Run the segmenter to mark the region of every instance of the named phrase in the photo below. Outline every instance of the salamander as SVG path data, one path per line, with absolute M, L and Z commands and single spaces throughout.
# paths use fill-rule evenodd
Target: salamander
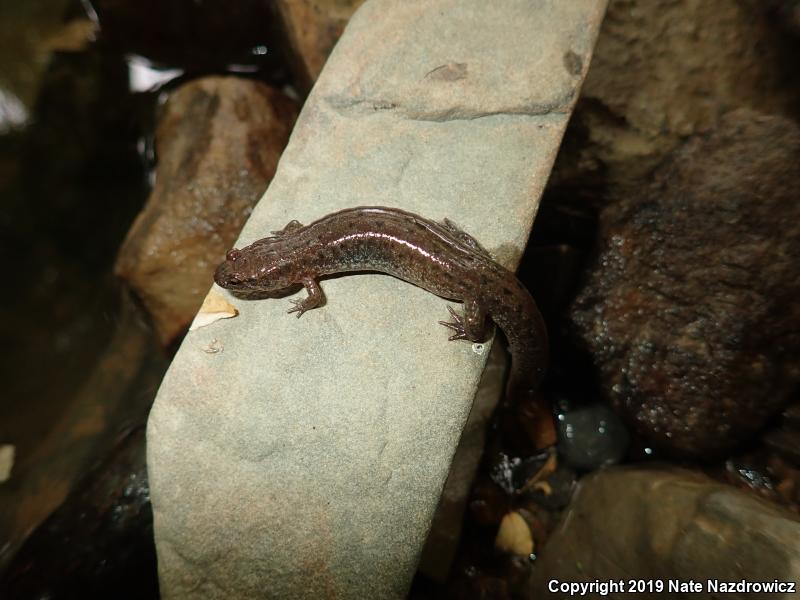
M 489 332 L 487 316 L 504 331 L 513 359 L 508 391 L 509 397 L 533 393 L 541 381 L 548 362 L 547 332 L 542 317 L 532 296 L 512 272 L 497 263 L 479 243 L 449 220 L 438 223 L 399 209 L 382 207 L 358 207 L 332 213 L 308 225 L 292 221 L 283 229 L 240 249 L 231 249 L 213 277 L 218 285 L 235 293 L 273 293 L 303 285 L 308 295 L 302 299 L 293 300 L 290 312 L 300 316 L 325 302 L 318 280 L 325 275 L 363 271 L 378 271 L 406 281 L 444 298 L 463 302 L 463 315 L 448 306 L 452 320 L 439 322 L 453 331 L 450 340 L 485 341 Z

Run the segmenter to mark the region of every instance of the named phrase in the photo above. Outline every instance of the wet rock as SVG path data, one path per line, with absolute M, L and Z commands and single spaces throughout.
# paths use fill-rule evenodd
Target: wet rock
M 144 426 L 140 426 L 123 435 L 104 462 L 75 486 L 75 490 L 55 512 L 33 532 L 9 565 L 0 582 L 0 596 L 19 600 L 47 598 L 54 600 L 73 598 L 96 599 L 108 598 L 135 599 L 158 598 L 155 546 L 153 540 L 152 516 L 146 470 Z
M 0 486 L 0 570 L 15 554 L 30 533 L 54 512 L 93 464 L 103 459 L 114 445 L 119 431 L 131 423 L 142 422 L 150 407 L 154 393 L 166 370 L 167 361 L 157 347 L 150 330 L 143 325 L 141 315 L 128 307 L 119 316 L 111 339 L 100 358 L 84 375 L 85 380 L 78 390 L 65 395 L 50 429 L 32 444 L 28 437 L 22 437 L 16 451 L 14 468 L 9 481 Z
M 548 467 L 548 462 L 554 460 L 551 452 L 543 452 L 536 455 L 528 457 L 509 456 L 504 453 L 499 453 L 495 458 L 491 470 L 491 479 L 509 495 L 513 494 L 522 489 L 535 476 Z
M 468 572 L 467 577 L 457 583 L 455 590 L 454 597 L 459 600 L 511 600 L 512 596 L 508 582 L 502 578 L 488 575 L 476 570 Z
M 116 252 L 146 194 L 144 173 L 136 151 L 138 124 L 122 58 L 101 52 L 95 46 L 86 52 L 52 54 L 40 82 L 38 68 L 27 73 L 36 79 L 36 107 L 25 130 L 0 138 L 0 254 L 24 276 L 5 288 L 0 303 L 0 335 L 9 349 L 0 365 L 0 379 L 6 383 L 0 408 L 0 442 L 15 445 L 14 465 L 8 481 L 0 485 L 0 571 L 28 534 L 62 502 L 78 477 L 106 451 L 120 427 L 133 414 L 139 417 L 147 410 L 166 366 L 150 334 L 120 302 L 117 285 L 110 273 Z M 13 8 L 34 13 L 45 10 L 39 34 L 47 32 L 51 18 L 61 18 L 60 2 L 13 3 Z M 17 36 L 28 36 L 30 44 L 41 39 L 22 23 L 9 19 L 3 7 L 0 28 L 19 28 Z M 30 68 L 22 46 L 10 52 L 25 70 Z M 3 160 L 8 152 L 15 157 L 16 166 L 10 168 Z M 15 38 L 0 36 L 4 43 L 14 44 Z
M 774 484 L 767 471 L 767 466 L 756 458 L 749 456 L 738 456 L 728 459 L 725 463 L 725 469 L 730 481 L 733 483 L 746 486 L 751 489 L 762 493 L 767 496 L 771 496 Z
M 786 461 L 779 456 L 770 456 L 768 464 L 768 472 L 772 480 L 775 482 L 774 487 L 777 498 L 797 514 L 800 514 L 800 467 L 795 463 L 790 463 Z
M 696 581 L 715 579 L 722 581 L 798 581 L 800 573 L 797 557 L 800 552 L 800 520 L 796 515 L 746 493 L 686 470 L 631 469 L 613 468 L 595 473 L 581 480 L 572 504 L 539 556 L 529 590 L 533 597 L 548 597 L 547 586 L 552 579 L 564 582 L 642 579 Z M 672 595 L 663 593 L 636 594 L 636 598 L 661 598 Z M 626 591 L 607 598 L 630 598 Z M 757 596 L 740 595 L 745 599 Z M 697 597 L 712 597 L 709 593 Z
M 519 514 L 524 518 L 530 530 L 534 544 L 533 550 L 534 556 L 528 556 L 529 559 L 535 559 L 535 553 L 543 547 L 547 540 L 555 522 L 554 515 L 543 507 L 533 502 L 529 501 L 521 504 L 518 510 Z
M 765 434 L 764 441 L 766 445 L 791 462 L 800 467 L 800 403 L 794 403 L 783 412 L 781 420 L 777 427 Z
M 318 76 L 330 52 L 351 16 L 364 0 L 277 0 L 276 4 L 282 19 L 286 36 L 293 56 L 296 74 L 305 89 L 309 89 Z
M 229 77 L 211 77 L 192 81 L 171 94 L 161 115 L 156 135 L 159 162 L 155 186 L 146 206 L 131 228 L 118 256 L 115 273 L 125 280 L 140 298 L 150 314 L 162 343 L 168 345 L 184 332 L 200 306 L 211 282 L 214 269 L 234 242 L 243 224 L 270 181 L 296 116 L 296 107 L 291 100 L 261 83 Z
M 577 482 L 577 474 L 573 469 L 565 465 L 559 465 L 554 472 L 541 479 L 537 484 L 525 490 L 525 496 L 546 510 L 555 511 L 562 509 L 569 504 Z
M 702 456 L 721 452 L 755 432 L 786 403 L 800 377 L 800 306 L 794 300 L 800 293 L 800 204 L 795 193 L 800 155 L 800 132 L 793 122 L 777 117 L 767 117 L 739 110 L 727 116 L 716 133 L 691 140 L 658 174 L 654 183 L 642 193 L 625 197 L 603 213 L 599 257 L 572 309 L 574 324 L 594 357 L 605 391 L 614 407 L 651 443 L 680 454 Z
M 469 504 L 469 510 L 471 518 L 478 524 L 484 526 L 493 525 L 497 525 L 510 507 L 510 502 L 508 494 L 505 489 L 490 479 L 482 479 L 476 483 L 472 491 L 472 497 Z
M 504 406 L 502 415 L 500 419 L 506 441 L 514 448 L 517 453 L 527 455 L 537 453 L 555 444 L 557 439 L 555 422 L 553 413 L 549 403 L 541 392 L 529 397 L 515 402 L 509 406 Z
M 557 422 L 559 438 L 558 449 L 564 461 L 575 469 L 590 470 L 617 463 L 624 457 L 629 443 L 629 436 L 626 428 L 616 413 L 605 403 L 597 402 L 584 405 L 573 405 L 565 399 L 557 403 Z
M 761 1 L 733 2 L 726 0 L 679 2 L 671 0 L 611 0 L 589 71 L 549 185 L 601 205 L 610 187 L 639 188 L 642 179 L 688 136 L 716 126 L 723 115 L 735 107 L 748 107 L 766 113 L 797 117 L 800 104 L 800 72 L 794 66 L 798 45 L 788 45 L 780 38 Z M 791 6 L 794 0 L 774 0 L 773 4 Z

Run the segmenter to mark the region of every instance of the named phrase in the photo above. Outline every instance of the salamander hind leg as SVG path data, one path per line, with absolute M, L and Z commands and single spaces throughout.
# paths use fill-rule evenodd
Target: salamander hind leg
M 308 295 L 302 299 L 294 299 L 289 301 L 295 306 L 287 311 L 290 314 L 296 312 L 298 319 L 307 311 L 320 306 L 324 303 L 325 297 L 318 283 L 311 277 L 303 277 L 302 283 Z
M 448 308 L 453 321 L 439 321 L 439 323 L 453 330 L 455 333 L 448 338 L 450 341 L 459 340 L 467 340 L 475 342 L 479 342 L 483 341 L 487 338 L 486 315 L 485 309 L 475 299 L 467 299 L 464 303 L 464 315 L 459 315 L 450 305 Z

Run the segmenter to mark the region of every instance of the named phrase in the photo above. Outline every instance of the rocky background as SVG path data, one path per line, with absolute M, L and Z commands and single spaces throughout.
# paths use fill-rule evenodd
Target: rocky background
M 475 479 L 454 467 L 410 597 L 519 598 L 543 596 L 547 579 L 614 578 L 621 563 L 630 577 L 797 579 L 800 491 L 799 309 L 800 113 L 800 10 L 796 1 L 611 0 L 586 81 L 537 218 L 520 274 L 543 308 L 552 337 L 553 364 L 542 392 L 554 414 L 524 405 L 497 407 L 481 396 L 459 453 L 483 457 Z M 213 4 L 208 2 L 50 1 L 0 4 L 0 239 L 8 264 L 0 322 L 7 349 L 2 365 L 7 400 L 0 404 L 0 594 L 3 598 L 158 597 L 141 427 L 169 357 L 197 311 L 217 265 L 269 182 L 300 105 L 358 0 L 284 0 Z M 503 371 L 501 354 L 487 368 L 482 393 L 496 399 Z

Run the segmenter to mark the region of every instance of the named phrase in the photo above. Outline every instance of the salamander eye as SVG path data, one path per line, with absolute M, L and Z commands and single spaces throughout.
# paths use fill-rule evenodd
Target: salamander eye
M 241 254 L 240 250 L 239 250 L 235 248 L 230 250 L 229 250 L 226 255 L 226 260 L 231 261 L 231 262 L 235 261 L 239 258 Z

